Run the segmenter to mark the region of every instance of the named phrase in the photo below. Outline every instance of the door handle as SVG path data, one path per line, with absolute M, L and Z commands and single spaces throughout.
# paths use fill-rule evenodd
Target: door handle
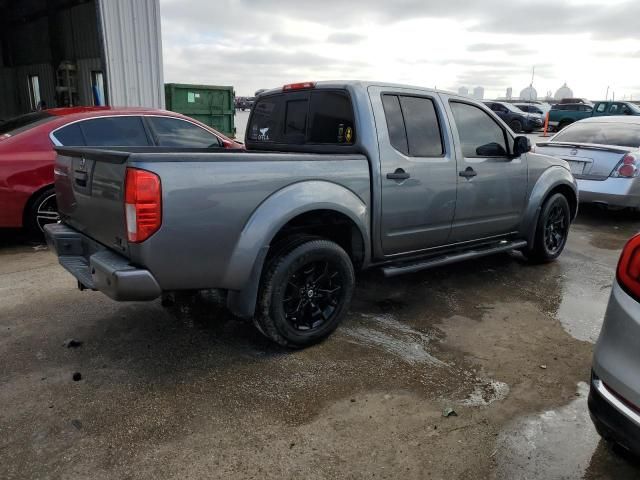
M 410 178 L 410 174 L 406 172 L 401 168 L 397 168 L 394 173 L 388 173 L 386 174 L 386 178 L 392 180 L 405 180 L 409 178 Z
M 476 176 L 477 174 L 473 168 L 471 167 L 467 167 L 464 171 L 461 171 L 459 172 L 459 176 L 469 179 Z
M 76 171 L 74 176 L 75 178 L 75 183 L 80 186 L 85 187 L 87 186 L 88 175 L 86 172 Z

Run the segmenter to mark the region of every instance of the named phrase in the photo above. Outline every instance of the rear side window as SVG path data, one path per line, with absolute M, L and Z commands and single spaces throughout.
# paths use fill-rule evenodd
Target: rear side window
M 382 100 L 391 144 L 395 148 L 406 155 L 417 157 L 434 157 L 441 156 L 444 152 L 440 127 L 434 104 L 432 100 L 428 98 L 409 96 L 383 95 Z
M 86 146 L 84 139 L 79 123 L 74 123 L 56 131 L 53 135 L 63 146 Z
M 399 99 L 396 95 L 382 95 L 382 101 L 391 145 L 397 150 L 406 155 L 409 154 L 407 137 Z
M 146 134 L 141 117 L 135 116 L 124 116 L 120 117 L 111 117 L 97 118 L 80 122 L 80 127 L 84 136 L 87 146 L 150 146 L 151 144 Z
M 355 142 L 355 124 L 351 99 L 345 91 L 318 90 L 272 95 L 261 99 L 255 104 L 248 129 L 247 140 L 256 144 L 259 148 L 260 144 L 268 144 L 351 145 Z
M 221 142 L 217 136 L 194 124 L 181 119 L 166 117 L 160 117 L 148 116 L 146 118 L 150 125 L 156 138 L 158 146 L 171 147 L 183 147 L 198 148 L 221 147 Z

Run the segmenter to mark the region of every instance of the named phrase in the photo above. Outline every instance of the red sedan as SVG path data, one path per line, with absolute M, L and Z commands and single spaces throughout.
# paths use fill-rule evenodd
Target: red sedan
M 58 216 L 53 185 L 53 170 L 56 153 L 53 146 L 111 146 L 115 147 L 142 146 L 192 147 L 207 148 L 212 147 L 238 149 L 243 146 L 209 127 L 188 117 L 170 111 L 135 108 L 86 107 L 56 108 L 24 115 L 0 124 L 0 227 L 25 227 L 34 232 L 41 232 L 44 225 L 58 220 Z

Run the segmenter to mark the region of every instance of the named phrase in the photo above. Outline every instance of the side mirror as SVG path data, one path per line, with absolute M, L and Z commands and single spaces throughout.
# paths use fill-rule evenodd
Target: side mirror
M 518 157 L 525 153 L 529 152 L 531 149 L 531 144 L 529 138 L 525 136 L 516 136 L 514 140 L 513 151 L 513 156 Z

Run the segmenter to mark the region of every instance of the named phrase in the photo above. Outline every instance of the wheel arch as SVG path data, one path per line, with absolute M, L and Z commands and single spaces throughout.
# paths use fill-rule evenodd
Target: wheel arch
M 263 268 L 273 245 L 280 240 L 286 238 L 288 234 L 304 233 L 319 236 L 336 242 L 345 249 L 352 259 L 356 268 L 366 266 L 370 260 L 370 221 L 367 203 L 350 190 L 340 185 L 325 181 L 307 181 L 291 185 L 273 194 L 254 211 L 241 233 L 224 275 L 224 284 L 228 286 L 227 306 L 236 315 L 247 318 L 253 317 Z M 327 223 L 338 228 L 326 229 Z
M 578 210 L 578 192 L 577 185 L 574 178 L 568 170 L 560 166 L 555 166 L 548 169 L 539 177 L 530 194 L 527 208 L 521 225 L 520 232 L 521 236 L 527 240 L 529 248 L 533 246 L 539 215 L 545 201 L 552 195 L 556 193 L 561 193 L 566 197 L 570 207 L 572 222 L 575 218 Z

